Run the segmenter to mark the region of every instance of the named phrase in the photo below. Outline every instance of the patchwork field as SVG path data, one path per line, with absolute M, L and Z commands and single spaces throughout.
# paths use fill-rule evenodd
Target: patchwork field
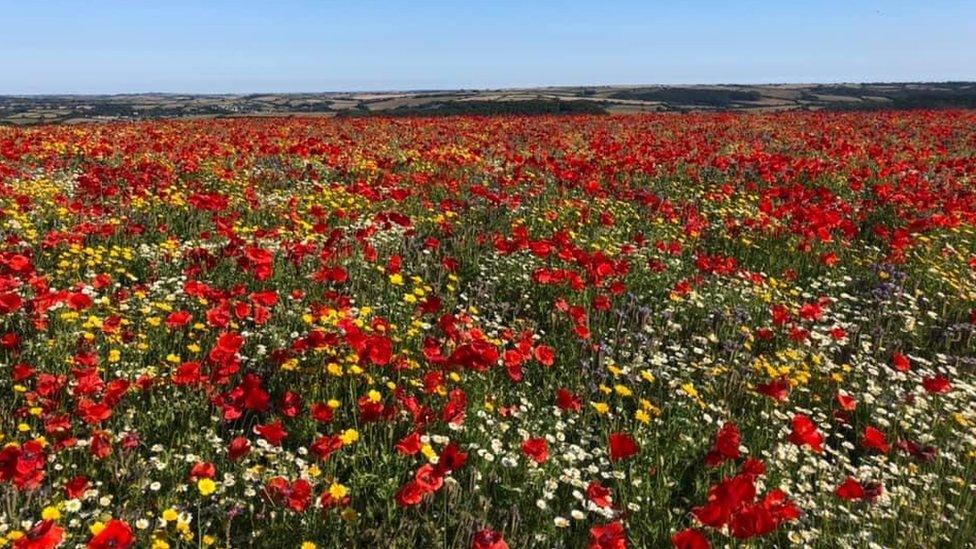
M 519 547 L 966 546 L 976 533 L 976 111 L 816 112 L 405 118 L 258 118 L 4 127 L 0 135 L 0 546 L 23 548 L 75 547 Z

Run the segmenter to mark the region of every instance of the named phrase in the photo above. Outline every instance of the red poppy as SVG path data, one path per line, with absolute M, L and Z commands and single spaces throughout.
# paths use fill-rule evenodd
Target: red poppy
M 190 480 L 197 480 L 203 478 L 213 479 L 216 475 L 216 468 L 213 463 L 207 462 L 198 462 L 191 468 L 190 475 Z
M 534 356 L 537 361 L 545 366 L 552 366 L 555 361 L 555 351 L 547 345 L 539 345 L 534 350 Z
M 923 387 L 928 393 L 938 394 L 950 392 L 952 385 L 948 377 L 941 374 L 934 376 L 930 376 L 923 378 Z
M 268 497 L 274 502 L 287 508 L 297 512 L 304 512 L 311 503 L 312 488 L 310 483 L 303 479 L 298 479 L 292 482 L 282 477 L 275 477 L 268 482 L 265 491 Z
M 332 408 L 324 403 L 316 403 L 311 405 L 310 410 L 311 415 L 314 420 L 320 423 L 329 423 L 332 421 L 334 413 Z
M 603 486 L 597 481 L 593 481 L 587 486 L 586 495 L 589 500 L 599 507 L 603 508 L 607 508 L 611 507 L 612 503 L 611 499 L 612 495 L 611 491 L 607 488 Z
M 700 531 L 689 528 L 676 533 L 671 537 L 672 544 L 675 549 L 711 549 L 711 545 L 707 538 Z
M 192 315 L 187 311 L 176 311 L 169 314 L 166 321 L 166 324 L 169 328 L 174 329 L 182 327 L 188 324 L 192 319 Z
M 131 528 L 126 522 L 112 518 L 99 533 L 90 539 L 87 545 L 88 549 L 124 549 L 129 547 L 134 543 L 135 539 Z
M 397 452 L 403 455 L 413 455 L 420 451 L 422 444 L 420 432 L 414 432 L 397 442 L 396 446 Z
M 638 453 L 639 447 L 632 437 L 626 433 L 611 433 L 609 436 L 609 456 L 611 463 L 629 458 Z
M 87 477 L 80 475 L 76 476 L 66 483 L 65 488 L 65 494 L 68 499 L 79 499 L 85 492 L 90 484 Z
M 419 504 L 427 493 L 421 485 L 415 481 L 411 481 L 404 484 L 395 495 L 395 499 L 398 505 L 405 507 Z
M 892 366 L 900 372 L 908 372 L 911 368 L 911 363 L 909 358 L 903 354 L 895 352 L 892 357 Z
M 228 457 L 232 460 L 237 460 L 249 453 L 250 449 L 250 443 L 246 437 L 236 437 L 228 444 Z
M 489 528 L 486 528 L 475 533 L 472 540 L 471 549 L 509 549 L 508 545 L 500 533 Z
M 706 456 L 705 462 L 708 467 L 715 467 L 728 460 L 737 460 L 741 455 L 739 448 L 741 444 L 741 435 L 736 425 L 731 422 L 726 422 L 719 430 L 716 436 L 713 448 Z
M 327 459 L 331 454 L 342 448 L 343 443 L 340 437 L 327 435 L 318 438 L 311 444 L 309 448 L 314 455 L 320 459 L 323 460 Z
M 842 499 L 849 500 L 863 499 L 865 497 L 865 493 L 863 487 L 857 480 L 852 477 L 848 477 L 836 490 L 837 496 Z
M 838 392 L 836 396 L 836 400 L 841 408 L 846 411 L 853 411 L 857 405 L 857 401 L 852 397 L 846 394 Z
M 9 314 L 16 311 L 21 308 L 23 301 L 19 295 L 11 292 L 6 293 L 0 293 L 0 314 Z
M 81 292 L 77 292 L 71 294 L 68 298 L 67 303 L 68 307 L 73 310 L 84 310 L 92 306 L 93 300 L 88 295 Z
M 582 405 L 582 399 L 568 390 L 563 388 L 557 389 L 556 403 L 559 408 L 569 411 L 577 411 L 581 409 Z
M 419 468 L 415 474 L 414 480 L 426 493 L 433 493 L 440 489 L 443 485 L 444 477 L 432 464 L 425 464 Z
M 870 448 L 882 453 L 887 453 L 890 451 L 890 447 L 883 432 L 872 426 L 867 426 L 864 431 L 863 435 L 862 442 L 865 447 Z
M 19 446 L 7 446 L 0 450 L 0 482 L 11 482 L 18 490 L 30 491 L 39 487 L 45 476 L 45 469 L 47 461 L 47 457 L 44 447 L 35 440 L 30 440 Z
M 545 462 L 549 456 L 549 448 L 548 443 L 545 438 L 530 438 L 523 442 L 522 447 L 523 452 L 532 460 L 540 464 Z
M 14 549 L 53 549 L 62 543 L 64 530 L 51 520 L 45 520 L 37 523 L 21 537 L 13 542 Z
M 590 538 L 586 549 L 626 549 L 628 546 L 626 532 L 621 521 L 618 520 L 607 524 L 594 526 L 590 530 Z
M 785 378 L 781 378 L 765 384 L 761 384 L 757 385 L 757 391 L 760 393 L 780 402 L 784 402 L 788 400 L 791 386 L 789 380 Z
M 281 420 L 276 421 L 268 424 L 258 425 L 254 427 L 254 432 L 266 440 L 273 446 L 280 446 L 282 441 L 288 436 Z
M 792 431 L 789 437 L 789 441 L 799 446 L 808 446 L 815 452 L 819 453 L 823 451 L 823 436 L 810 418 L 803 414 L 795 414 L 792 421 Z

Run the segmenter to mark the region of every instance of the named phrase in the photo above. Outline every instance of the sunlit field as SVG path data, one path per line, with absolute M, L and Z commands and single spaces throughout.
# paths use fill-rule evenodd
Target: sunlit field
M 0 128 L 0 546 L 20 548 L 87 547 L 524 547 L 965 546 L 976 534 L 976 115 L 973 111 L 338 119 L 236 119 Z

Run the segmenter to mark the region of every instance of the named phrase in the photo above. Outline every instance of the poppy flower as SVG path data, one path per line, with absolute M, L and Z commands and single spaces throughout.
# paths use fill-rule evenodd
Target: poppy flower
M 78 499 L 85 493 L 89 485 L 89 479 L 83 475 L 79 475 L 74 477 L 65 484 L 65 496 L 69 499 Z
M 599 525 L 595 526 L 590 529 L 590 536 L 587 549 L 626 549 L 628 546 L 626 532 L 621 521 L 617 520 L 607 524 Z
M 280 446 L 287 434 L 280 419 L 274 422 L 255 426 L 254 429 L 254 433 L 257 434 L 266 440 L 273 446 Z
M 63 539 L 64 530 L 60 527 L 52 520 L 43 520 L 36 524 L 21 537 L 15 540 L 13 544 L 14 549 L 52 549 L 60 545 Z
M 706 466 L 711 467 L 715 467 L 726 461 L 738 459 L 741 455 L 739 448 L 741 444 L 741 435 L 736 424 L 727 421 L 719 430 L 715 439 L 713 449 L 706 455 L 705 462 Z
M 438 457 L 436 468 L 441 474 L 446 474 L 461 468 L 467 463 L 468 454 L 461 451 L 457 443 L 453 441 L 443 448 Z
M 305 511 L 311 503 L 312 488 L 310 483 L 303 479 L 298 479 L 292 482 L 282 477 L 275 477 L 269 481 L 265 489 L 266 495 L 274 502 L 287 508 L 300 513 Z
M 125 549 L 132 546 L 135 540 L 131 527 L 126 522 L 116 519 L 112 519 L 95 535 L 90 539 L 87 545 L 88 549 Z
M 792 421 L 792 431 L 789 437 L 789 441 L 799 446 L 807 446 L 815 452 L 819 453 L 823 451 L 823 436 L 810 418 L 803 414 L 795 414 Z
M 553 365 L 555 361 L 555 351 L 550 347 L 546 345 L 539 345 L 533 351 L 535 359 L 540 363 L 548 367 Z
M 73 310 L 84 310 L 90 308 L 94 301 L 88 295 L 81 292 L 71 293 L 67 300 L 68 307 Z
M 609 456 L 611 463 L 629 458 L 638 453 L 639 447 L 632 437 L 626 433 L 611 433 L 609 436 Z
M 890 450 L 890 446 L 888 443 L 884 433 L 873 426 L 867 426 L 863 432 L 862 443 L 866 448 L 870 448 L 882 453 L 888 453 Z
M 862 499 L 866 496 L 863 487 L 857 480 L 852 477 L 848 477 L 836 490 L 836 494 L 840 499 L 851 500 Z
M 311 417 L 318 423 L 329 423 L 332 421 L 334 413 L 332 408 L 324 403 L 316 403 L 311 405 L 310 410 Z
M 846 411 L 851 411 L 856 410 L 857 402 L 854 398 L 849 395 L 842 393 L 838 392 L 836 396 L 836 400 L 841 408 Z
M 688 528 L 673 535 L 671 539 L 674 549 L 711 549 L 711 545 L 707 538 L 700 531 L 690 528 Z
M 10 314 L 20 309 L 23 303 L 22 298 L 18 295 L 11 292 L 0 293 L 0 314 Z
M 611 491 L 607 488 L 603 486 L 597 481 L 592 481 L 587 487 L 586 493 L 587 499 L 599 507 L 603 508 L 607 508 L 611 507 L 612 503 L 611 499 L 612 495 Z
M 902 372 L 908 372 L 911 368 L 911 363 L 909 358 L 905 355 L 901 353 L 895 352 L 892 357 L 892 365 L 897 371 Z
M 176 329 L 184 326 L 192 321 L 192 314 L 187 311 L 176 311 L 171 313 L 167 317 L 166 322 L 167 328 Z
M 421 450 L 422 446 L 421 436 L 419 432 L 413 432 L 396 443 L 396 451 L 402 455 L 414 455 Z
M 791 386 L 788 379 L 782 378 L 770 382 L 757 385 L 757 391 L 762 394 L 771 398 L 779 402 L 784 402 L 788 400 Z
M 197 480 L 203 478 L 213 479 L 216 475 L 216 468 L 213 463 L 201 461 L 194 464 L 194 465 L 191 469 L 189 476 L 191 480 Z
M 228 457 L 232 460 L 238 460 L 250 452 L 250 443 L 246 437 L 235 437 L 228 445 Z
M 471 549 L 509 549 L 509 545 L 505 541 L 500 533 L 489 528 L 485 528 L 475 533 L 472 539 Z
M 340 437 L 327 435 L 317 438 L 309 447 L 310 451 L 320 460 L 325 460 L 332 454 L 342 448 L 343 443 Z
M 395 500 L 398 505 L 402 507 L 407 507 L 419 504 L 428 492 L 416 481 L 409 481 L 400 488 L 395 496 Z
M 539 464 L 543 463 L 549 458 L 549 445 L 545 438 L 530 438 L 523 442 L 522 447 L 523 452 L 532 460 Z
M 415 474 L 414 480 L 426 493 L 433 493 L 440 489 L 443 485 L 444 475 L 438 471 L 437 468 L 430 464 L 425 464 L 419 468 Z
M 569 411 L 579 411 L 582 407 L 582 399 L 565 388 L 561 388 L 557 390 L 556 399 L 556 403 L 559 408 Z
M 934 376 L 928 376 L 923 378 L 923 386 L 926 391 L 930 393 L 937 394 L 947 393 L 951 390 L 952 385 L 948 377 L 941 374 Z

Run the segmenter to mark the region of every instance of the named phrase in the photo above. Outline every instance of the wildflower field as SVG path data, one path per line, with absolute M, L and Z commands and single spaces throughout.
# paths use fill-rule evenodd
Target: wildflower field
M 522 547 L 967 546 L 976 534 L 976 115 L 972 110 L 861 113 L 671 114 L 609 116 L 195 120 L 0 128 L 0 546 L 17 548 L 86 547 Z

